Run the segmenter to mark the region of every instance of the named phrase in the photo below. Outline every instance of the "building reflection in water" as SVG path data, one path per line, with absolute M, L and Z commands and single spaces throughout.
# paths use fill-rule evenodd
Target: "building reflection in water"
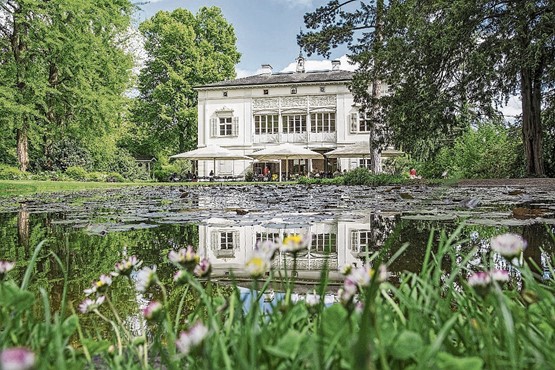
M 293 225 L 286 223 L 279 219 L 275 219 L 265 224 L 257 225 L 236 225 L 233 221 L 222 219 L 210 219 L 199 226 L 199 239 L 200 253 L 211 261 L 215 276 L 224 277 L 232 270 L 235 277 L 247 277 L 243 271 L 244 265 L 253 255 L 257 243 L 266 240 L 281 240 L 291 234 L 310 235 L 311 239 L 308 249 L 299 253 L 297 259 L 297 278 L 301 281 L 316 281 L 320 279 L 322 269 L 327 265 L 329 270 L 329 277 L 331 281 L 341 281 L 342 277 L 339 271 L 344 265 L 351 264 L 360 266 L 368 255 L 372 254 L 381 249 L 395 225 L 395 214 L 374 214 L 356 219 L 337 219 L 310 225 Z M 293 266 L 292 256 L 279 253 L 272 264 L 276 271 L 292 270 Z

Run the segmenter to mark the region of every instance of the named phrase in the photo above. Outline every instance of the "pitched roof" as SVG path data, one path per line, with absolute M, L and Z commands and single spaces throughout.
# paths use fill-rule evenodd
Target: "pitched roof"
M 352 80 L 353 72 L 342 70 L 336 70 L 334 71 L 318 71 L 302 73 L 289 72 L 287 73 L 261 74 L 237 79 L 218 82 L 204 85 L 196 86 L 197 89 L 224 87 L 237 87 L 266 85 L 285 84 L 317 83 L 320 82 L 339 82 Z

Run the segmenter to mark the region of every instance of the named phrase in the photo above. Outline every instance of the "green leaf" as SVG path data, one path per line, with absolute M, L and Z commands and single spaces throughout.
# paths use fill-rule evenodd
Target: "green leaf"
M 8 282 L 1 287 L 0 292 L 0 305 L 14 309 L 17 312 L 21 312 L 29 309 L 33 304 L 35 299 L 33 294 L 23 289 L 21 289 L 11 282 Z
M 105 351 L 109 348 L 111 344 L 109 341 L 105 340 L 99 340 L 92 338 L 90 339 L 83 339 L 82 343 L 84 347 L 88 348 L 87 349 L 91 355 L 98 354 Z
M 404 360 L 408 359 L 412 357 L 418 353 L 421 349 L 423 345 L 423 341 L 421 337 L 418 333 L 412 331 L 404 330 L 398 337 L 396 341 L 394 341 L 391 351 L 392 356 L 397 359 Z
M 62 333 L 63 337 L 68 337 L 72 335 L 76 331 L 79 324 L 78 316 L 74 314 L 70 316 L 61 324 Z
M 265 346 L 264 349 L 270 354 L 280 358 L 289 359 L 294 359 L 297 355 L 301 344 L 305 339 L 305 334 L 299 332 L 291 328 L 274 346 Z
M 444 352 L 437 353 L 437 369 L 456 370 L 481 370 L 484 364 L 482 359 L 478 357 L 456 357 Z
M 321 323 L 322 327 L 322 331 L 325 338 L 331 338 L 345 326 L 346 322 L 347 313 L 343 306 L 337 304 L 330 307 L 323 311 Z

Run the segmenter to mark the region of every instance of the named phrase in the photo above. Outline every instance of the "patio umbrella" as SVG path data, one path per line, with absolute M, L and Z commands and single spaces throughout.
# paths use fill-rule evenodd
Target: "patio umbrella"
M 276 146 L 269 147 L 265 149 L 249 154 L 250 157 L 260 160 L 273 160 L 277 159 L 286 161 L 286 173 L 288 176 L 288 160 L 293 159 L 323 159 L 323 156 L 319 153 L 313 151 L 303 147 L 288 143 L 284 143 Z M 281 180 L 281 173 L 280 175 L 280 182 Z
M 364 140 L 363 142 L 359 142 L 342 147 L 340 147 L 325 154 L 326 158 L 364 158 L 370 155 L 369 142 Z M 391 157 L 400 156 L 404 154 L 404 152 L 392 149 L 387 149 L 381 152 L 381 157 Z
M 216 160 L 251 160 L 252 158 L 244 155 L 233 152 L 227 149 L 217 145 L 208 145 L 208 146 L 200 148 L 190 151 L 170 156 L 171 159 L 177 159 L 200 160 L 213 160 L 214 171 L 214 175 L 216 175 Z

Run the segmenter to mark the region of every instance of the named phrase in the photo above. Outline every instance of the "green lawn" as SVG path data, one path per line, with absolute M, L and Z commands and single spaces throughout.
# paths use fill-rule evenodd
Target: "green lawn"
M 44 181 L 22 180 L 0 180 L 0 197 L 7 197 L 12 196 L 51 192 L 80 191 L 80 190 L 116 188 L 128 186 L 191 186 L 226 185 L 279 184 L 276 182 L 261 182 L 257 183 L 247 182 L 187 182 L 177 183 L 173 182 L 161 183 L 133 183 L 129 182 L 125 183 L 86 182 L 70 181 Z M 281 184 L 291 184 L 294 182 L 284 182 Z
M 83 182 L 71 181 L 67 182 L 61 181 L 43 181 L 21 180 L 0 180 L 0 197 L 5 196 L 25 195 L 37 193 L 67 191 L 75 191 L 91 189 L 100 189 L 115 188 L 125 186 L 138 185 L 134 183 L 112 183 L 90 182 Z

